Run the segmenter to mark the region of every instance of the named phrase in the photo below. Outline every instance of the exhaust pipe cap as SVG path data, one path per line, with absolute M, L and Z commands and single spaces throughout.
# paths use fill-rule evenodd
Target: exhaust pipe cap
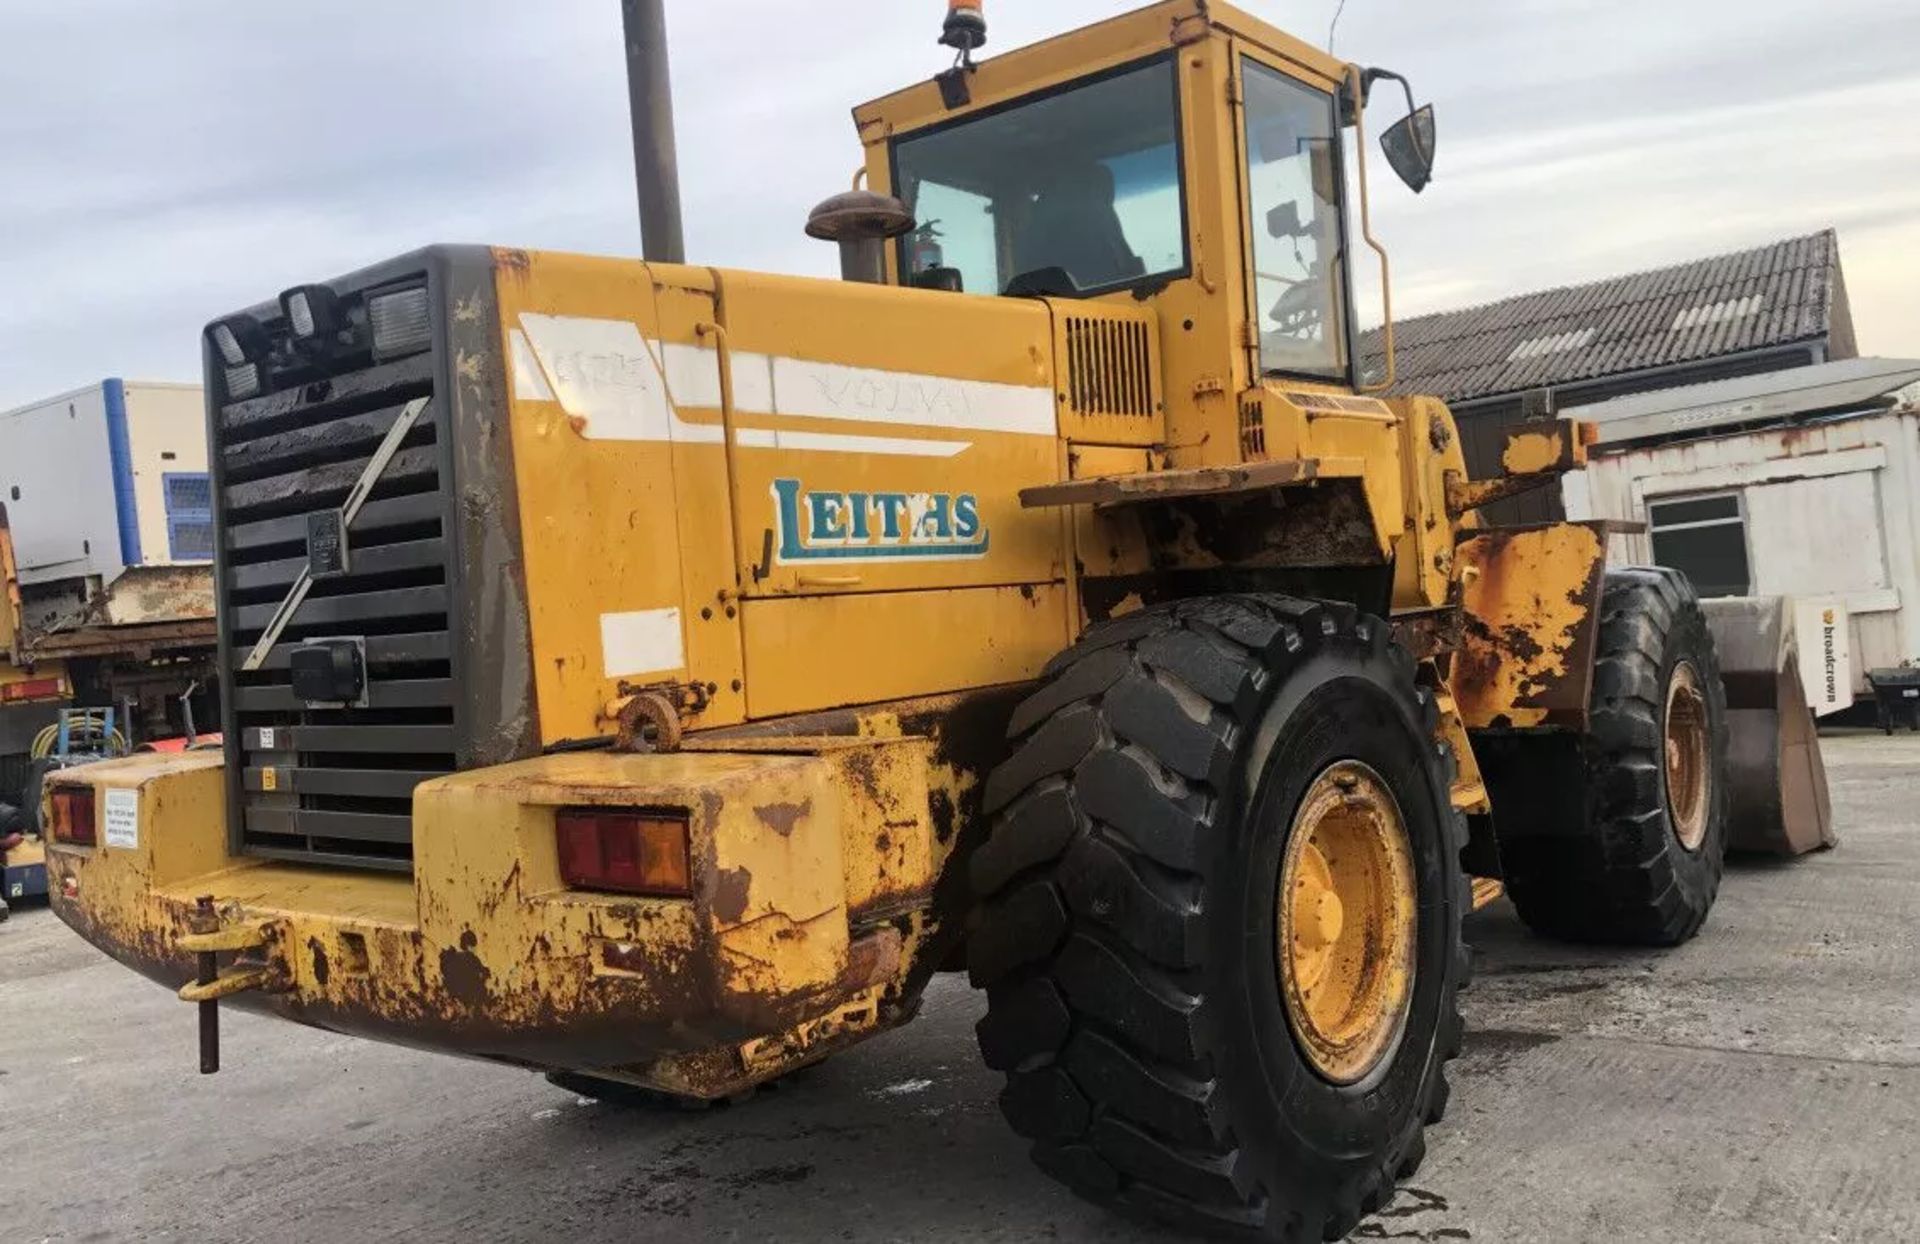
M 863 189 L 836 194 L 819 204 L 810 212 L 805 231 L 809 237 L 829 242 L 842 242 L 891 239 L 911 231 L 916 223 L 912 213 L 899 198 Z

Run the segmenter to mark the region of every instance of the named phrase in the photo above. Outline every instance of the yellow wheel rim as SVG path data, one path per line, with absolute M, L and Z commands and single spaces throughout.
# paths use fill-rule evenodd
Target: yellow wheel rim
M 1665 777 L 1669 810 L 1675 834 L 1688 852 L 1698 851 L 1705 841 L 1710 800 L 1708 712 L 1699 676 L 1692 664 L 1683 662 L 1676 666 L 1669 681 L 1664 718 L 1665 754 Z
M 1281 870 L 1278 895 L 1277 954 L 1284 1002 L 1291 1030 L 1312 1068 L 1325 1079 L 1344 1086 L 1366 1079 L 1394 1047 L 1404 1027 L 1412 996 L 1417 925 L 1417 894 L 1411 850 L 1403 818 L 1390 789 L 1373 769 L 1356 761 L 1340 761 L 1325 769 L 1308 789 L 1294 817 Z

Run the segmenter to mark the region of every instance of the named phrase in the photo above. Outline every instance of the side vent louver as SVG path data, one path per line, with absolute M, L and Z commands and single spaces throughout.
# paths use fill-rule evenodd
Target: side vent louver
M 1242 398 L 1239 423 L 1242 457 L 1243 461 L 1257 461 L 1267 459 L 1265 435 L 1264 406 L 1258 396 Z
M 1073 413 L 1084 416 L 1116 416 L 1149 419 L 1155 417 L 1157 404 L 1149 328 L 1145 322 L 1097 319 L 1071 315 L 1065 322 L 1068 405 Z

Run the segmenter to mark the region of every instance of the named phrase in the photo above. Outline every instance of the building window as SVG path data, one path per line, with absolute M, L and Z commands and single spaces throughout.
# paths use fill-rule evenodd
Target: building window
M 1744 596 L 1750 593 L 1751 581 L 1745 522 L 1739 494 L 1727 494 L 1648 503 L 1647 507 L 1654 562 L 1661 566 L 1677 569 L 1686 574 L 1702 597 Z
M 212 504 L 210 480 L 208 474 L 168 473 L 163 476 L 170 559 L 177 562 L 210 560 L 214 557 Z

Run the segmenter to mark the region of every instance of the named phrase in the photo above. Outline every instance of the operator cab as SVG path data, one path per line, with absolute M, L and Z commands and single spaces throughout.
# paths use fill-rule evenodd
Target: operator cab
M 1344 137 L 1364 116 L 1353 100 L 1387 72 L 1359 71 L 1226 6 L 1176 0 L 976 65 L 970 55 L 986 38 L 983 17 L 957 42 L 959 62 L 935 80 L 855 111 L 868 145 L 868 183 L 891 194 L 903 208 L 884 261 L 888 279 L 899 285 L 986 295 L 1167 302 L 1188 322 L 1196 287 L 1215 303 L 1227 277 L 1242 300 L 1226 336 L 1250 342 L 1247 375 L 1355 385 L 1351 255 L 1362 230 L 1347 208 L 1350 149 Z M 1431 108 L 1414 111 L 1408 91 L 1409 115 L 1382 139 L 1389 161 L 1417 191 L 1430 176 L 1434 136 Z

